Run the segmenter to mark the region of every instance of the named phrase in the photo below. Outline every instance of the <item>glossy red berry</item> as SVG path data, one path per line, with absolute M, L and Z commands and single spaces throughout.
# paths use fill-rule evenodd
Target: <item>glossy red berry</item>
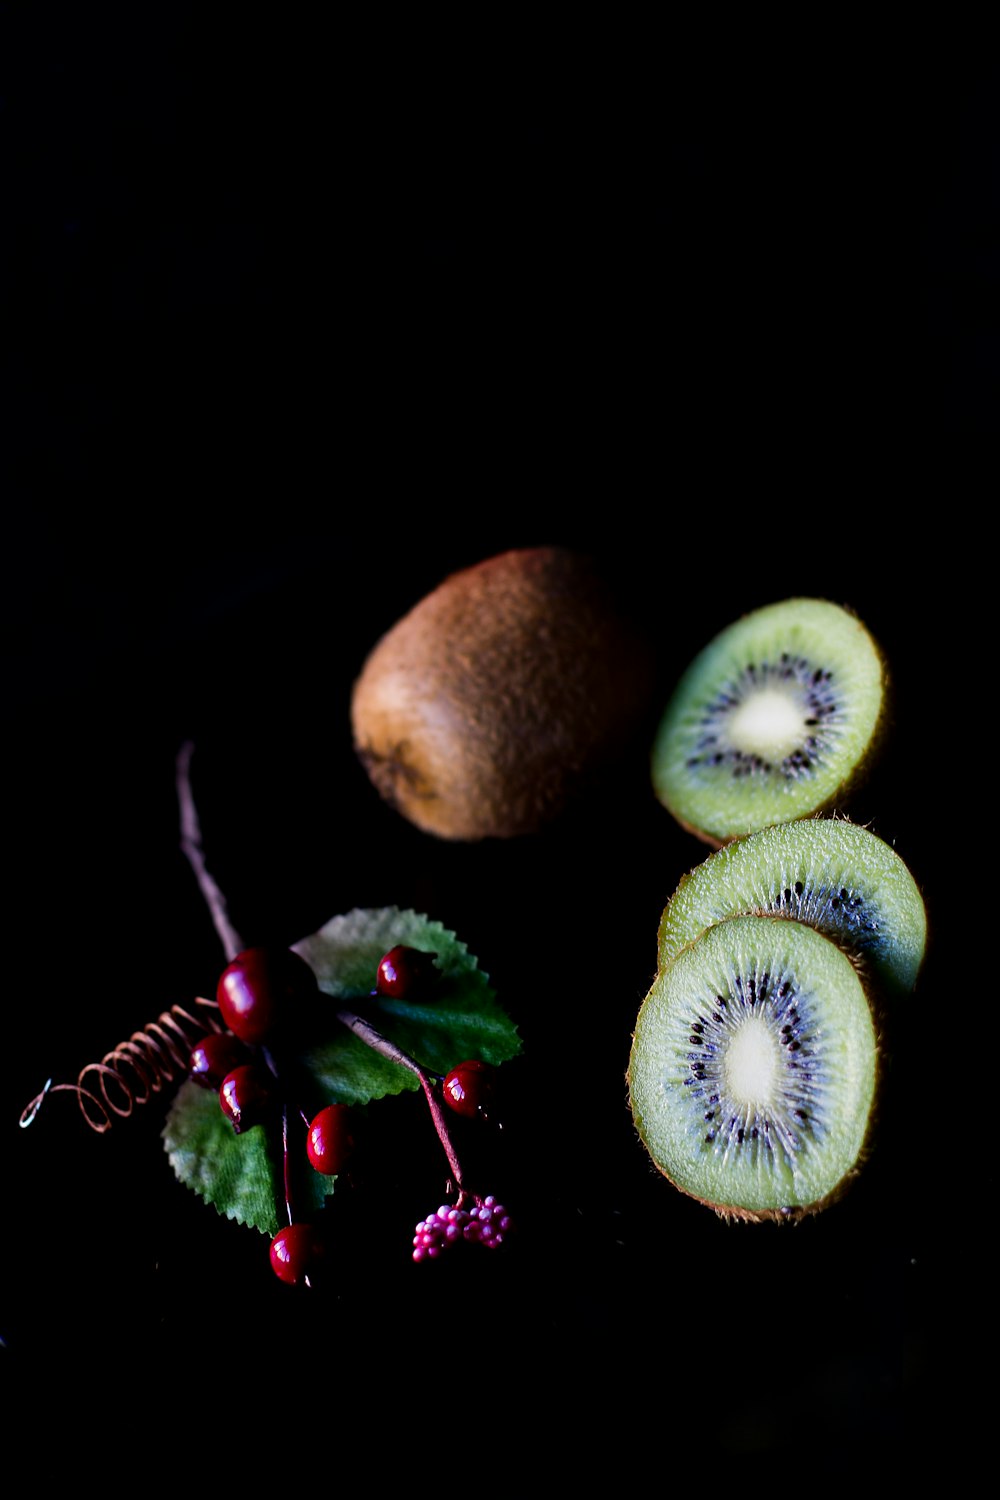
M 219 1088 L 219 1100 L 223 1113 L 230 1119 L 237 1134 L 263 1121 L 268 1113 L 273 1097 L 268 1079 L 254 1063 L 238 1065 L 227 1074 Z
M 438 972 L 435 966 L 436 953 L 426 951 L 407 945 L 397 945 L 387 952 L 379 963 L 376 979 L 376 993 L 394 998 L 404 998 L 418 995 L 426 991 Z
M 449 1071 L 443 1082 L 443 1095 L 445 1103 L 457 1114 L 470 1118 L 485 1112 L 495 1095 L 495 1070 L 481 1060 L 471 1059 L 461 1063 Z
M 290 1285 L 309 1285 L 326 1253 L 326 1242 L 319 1230 L 312 1224 L 305 1222 L 292 1224 L 278 1231 L 271 1241 L 270 1250 L 270 1262 L 272 1269 L 281 1281 Z
M 291 950 L 259 947 L 244 950 L 233 959 L 222 973 L 217 988 L 217 1000 L 223 1020 L 234 1034 L 249 1044 L 259 1044 L 272 1035 L 278 1026 L 292 1023 L 301 1012 L 305 1003 L 317 993 L 316 975 L 306 961 Z
M 333 1103 L 319 1111 L 310 1124 L 307 1139 L 307 1152 L 310 1163 L 317 1171 L 326 1175 L 336 1175 L 342 1172 L 353 1152 L 354 1142 L 350 1127 L 350 1112 L 347 1106 Z
M 248 1055 L 245 1047 L 236 1037 L 226 1033 L 209 1033 L 193 1047 L 189 1060 L 189 1076 L 193 1081 L 206 1088 L 218 1089 L 226 1075 L 242 1062 L 247 1061 Z

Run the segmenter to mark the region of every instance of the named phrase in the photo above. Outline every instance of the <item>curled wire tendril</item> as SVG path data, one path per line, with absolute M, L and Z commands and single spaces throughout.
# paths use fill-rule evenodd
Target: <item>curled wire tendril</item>
M 154 1095 L 188 1073 L 191 1048 L 208 1032 L 225 1032 L 216 1002 L 198 997 L 194 1004 L 201 1009 L 197 1016 L 176 1004 L 109 1051 L 100 1061 L 87 1064 L 80 1072 L 75 1083 L 54 1084 L 51 1078 L 22 1112 L 19 1121 L 22 1128 L 32 1124 L 48 1094 L 65 1090 L 76 1094 L 85 1120 L 99 1134 L 111 1128 L 113 1116 L 128 1117 L 136 1106 L 148 1103 Z

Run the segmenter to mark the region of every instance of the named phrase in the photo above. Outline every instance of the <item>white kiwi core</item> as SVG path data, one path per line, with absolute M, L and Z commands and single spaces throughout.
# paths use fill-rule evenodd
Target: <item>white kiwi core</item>
M 778 1046 L 767 1025 L 759 1019 L 751 1017 L 733 1035 L 727 1047 L 723 1069 L 727 1090 L 734 1102 L 744 1106 L 765 1106 L 773 1096 L 776 1084 L 780 1059 Z
M 674 688 L 656 732 L 651 755 L 652 782 L 657 796 L 682 824 L 716 846 L 758 829 L 810 815 L 834 805 L 863 774 L 879 737 L 884 699 L 882 656 L 872 637 L 849 611 L 826 600 L 792 598 L 745 615 L 723 630 L 695 657 Z
M 734 709 L 729 722 L 729 734 L 733 742 L 739 745 L 748 753 L 770 758 L 780 758 L 792 752 L 802 741 L 804 730 L 804 715 L 800 704 L 784 693 L 775 689 L 765 689 L 750 696 Z

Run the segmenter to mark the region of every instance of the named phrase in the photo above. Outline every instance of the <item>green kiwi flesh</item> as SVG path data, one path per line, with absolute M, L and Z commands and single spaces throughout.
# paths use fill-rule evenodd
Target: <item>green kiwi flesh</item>
M 871 1007 L 858 972 L 847 955 L 826 936 L 794 920 L 768 916 L 736 916 L 708 928 L 656 976 L 640 1008 L 633 1036 L 627 1078 L 631 1111 L 638 1134 L 658 1170 L 685 1194 L 710 1206 L 722 1217 L 754 1221 L 793 1220 L 826 1208 L 840 1196 L 859 1170 L 868 1144 L 876 1094 L 877 1044 Z
M 444 839 L 472 841 L 534 833 L 584 796 L 634 744 L 649 721 L 656 667 L 652 645 L 594 559 L 562 547 L 539 547 L 509 550 L 450 575 L 378 640 L 366 659 L 352 692 L 351 721 L 354 749 L 381 797 L 422 831 Z
M 768 825 L 833 809 L 844 800 L 866 771 L 883 723 L 887 681 L 881 652 L 866 627 L 847 609 L 822 599 L 792 598 L 751 611 L 722 631 L 700 652 L 680 678 L 655 733 L 650 765 L 655 794 L 684 827 L 714 847 Z
M 683 876 L 663 911 L 658 932 L 658 964 L 664 967 L 707 926 L 736 914 L 778 914 L 805 922 L 836 942 L 865 968 L 886 995 L 912 991 L 924 958 L 928 923 L 923 898 L 910 870 L 894 849 L 865 827 L 841 819 L 808 818 L 766 828 L 724 845 Z

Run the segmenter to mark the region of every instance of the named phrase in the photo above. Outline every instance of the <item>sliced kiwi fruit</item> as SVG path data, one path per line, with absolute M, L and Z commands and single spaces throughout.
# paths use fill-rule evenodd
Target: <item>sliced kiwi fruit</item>
M 926 951 L 927 921 L 923 897 L 909 869 L 896 851 L 866 827 L 835 818 L 808 818 L 766 828 L 717 849 L 683 876 L 663 911 L 658 929 L 658 963 L 663 968 L 708 925 L 737 914 L 777 914 L 803 921 L 837 942 L 872 976 L 882 994 L 900 994 L 913 989 Z
M 878 1048 L 872 1010 L 862 981 L 850 958 L 825 935 L 794 919 L 751 915 L 731 917 L 709 927 L 658 973 L 640 1008 L 632 1041 L 627 1078 L 632 1115 L 639 1136 L 658 1170 L 684 1193 L 731 1219 L 789 1221 L 823 1210 L 840 1197 L 859 1171 L 870 1141 L 876 1095 Z
M 595 560 L 565 547 L 537 547 L 506 551 L 452 574 L 404 615 L 371 649 L 352 691 L 351 719 L 354 747 L 379 795 L 418 828 L 443 839 L 471 841 L 534 833 L 586 794 L 638 738 L 650 721 L 656 662 L 651 642 Z
M 870 768 L 886 717 L 887 679 L 882 653 L 867 628 L 846 608 L 822 599 L 792 598 L 749 612 L 718 634 L 697 656 L 679 680 L 656 731 L 650 760 L 654 793 L 684 827 L 714 847 L 766 826 L 838 808 L 845 812 L 846 800 Z

